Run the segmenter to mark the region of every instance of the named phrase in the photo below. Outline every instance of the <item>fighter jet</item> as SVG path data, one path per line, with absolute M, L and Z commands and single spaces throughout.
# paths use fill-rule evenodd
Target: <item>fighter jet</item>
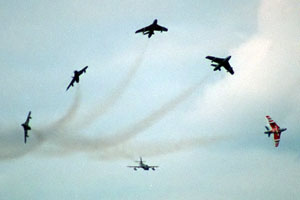
M 271 127 L 271 131 L 268 126 L 265 126 L 265 127 L 267 131 L 264 132 L 266 135 L 267 133 L 269 138 L 271 134 L 274 134 L 274 137 L 275 147 L 278 147 L 280 139 L 281 133 L 287 130 L 287 128 L 281 128 L 272 120 L 270 116 L 266 116 L 268 122 L 270 127 Z
M 86 73 L 86 69 L 89 67 L 87 66 L 85 67 L 79 71 L 75 70 L 74 73 L 74 77 L 73 75 L 72 80 L 68 86 L 66 90 L 67 91 L 72 85 L 73 87 L 75 80 L 78 84 L 79 80 L 79 76 L 83 73 Z
M 21 125 L 23 126 L 24 130 L 24 143 L 26 143 L 27 139 L 28 136 L 29 138 L 28 131 L 29 130 L 31 130 L 31 127 L 29 125 L 29 121 L 31 118 L 31 110 L 28 114 L 26 121 L 22 124 Z
M 157 24 L 157 19 L 155 19 L 153 23 L 150 25 L 136 31 L 135 33 L 139 33 L 141 32 L 145 35 L 149 34 L 148 35 L 148 39 L 149 38 L 153 35 L 154 35 L 154 31 L 159 31 L 163 32 L 164 31 L 168 31 L 168 29 Z
M 139 165 L 137 166 L 128 166 L 126 167 L 133 168 L 135 170 L 137 170 L 137 168 L 141 168 L 145 170 L 150 170 L 148 169 L 156 170 L 154 169 L 160 167 L 158 166 L 150 166 L 144 163 L 145 161 L 142 160 L 142 158 L 141 156 L 139 161 L 134 161 L 139 163 Z
M 230 56 L 229 56 L 225 58 L 219 58 L 211 56 L 208 56 L 205 58 L 211 60 L 212 63 L 211 66 L 215 66 L 214 71 L 218 70 L 220 71 L 222 66 L 223 67 L 229 72 L 229 73 L 233 75 L 234 73 L 233 69 L 232 68 L 229 63 L 230 58 L 232 57 Z

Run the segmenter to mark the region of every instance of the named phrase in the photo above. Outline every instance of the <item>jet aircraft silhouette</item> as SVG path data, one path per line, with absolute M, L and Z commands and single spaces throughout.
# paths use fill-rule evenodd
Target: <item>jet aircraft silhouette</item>
M 79 80 L 79 76 L 83 73 L 86 73 L 86 69 L 89 67 L 87 66 L 85 67 L 79 71 L 75 70 L 74 72 L 74 76 L 73 76 L 71 81 L 66 90 L 67 91 L 72 85 L 73 87 L 75 80 L 78 84 Z
M 31 116 L 31 111 L 29 111 L 26 121 L 22 124 L 21 125 L 23 126 L 24 130 L 24 143 L 28 142 L 27 141 L 27 137 L 29 137 L 28 132 L 28 130 L 31 130 L 31 127 L 29 126 L 29 122 L 32 117 Z
M 215 66 L 214 71 L 218 70 L 220 71 L 222 66 L 223 67 L 229 72 L 229 73 L 233 75 L 234 73 L 233 69 L 232 68 L 229 63 L 229 61 L 231 57 L 232 56 L 229 56 L 225 58 L 219 58 L 211 56 L 208 56 L 205 58 L 211 60 L 212 63 L 211 66 Z
M 158 166 L 150 166 L 144 163 L 145 161 L 142 160 L 142 158 L 141 156 L 139 161 L 134 161 L 139 163 L 139 165 L 135 166 L 128 166 L 126 167 L 133 168 L 135 170 L 137 170 L 137 168 L 141 168 L 145 170 L 150 170 L 148 169 L 156 170 L 154 169 L 160 167 Z
M 148 39 L 149 38 L 153 35 L 154 35 L 154 31 L 159 31 L 163 32 L 164 31 L 168 31 L 168 29 L 157 24 L 157 21 L 159 20 L 155 19 L 152 24 L 136 31 L 135 33 L 139 33 L 141 32 L 145 35 L 149 34 L 148 35 Z

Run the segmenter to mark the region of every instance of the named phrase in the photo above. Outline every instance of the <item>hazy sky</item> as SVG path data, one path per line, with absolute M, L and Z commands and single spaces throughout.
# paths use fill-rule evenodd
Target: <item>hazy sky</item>
M 202 199 L 224 200 L 231 199 L 268 199 L 272 200 L 295 199 L 300 195 L 300 138 L 299 133 L 300 107 L 300 2 L 296 0 L 280 0 L 224 1 L 220 0 L 184 1 L 138 1 L 66 0 L 58 1 L 1 1 L 0 18 L 2 26 L 0 33 L 0 66 L 2 74 L 0 80 L 0 199 L 89 199 L 197 200 Z M 263 135 L 266 115 L 270 115 L 279 125 L 288 129 L 282 135 L 279 147 L 275 149 L 273 139 Z M 230 62 L 236 72 L 233 76 L 223 71 L 214 73 L 209 61 L 204 58 L 208 55 L 223 57 L 232 56 Z M 149 39 L 141 34 L 133 34 L 136 30 L 152 23 L 157 18 L 159 24 L 168 28 L 169 32 L 157 33 Z M 133 164 L 141 155 L 149 164 L 160 165 L 156 171 L 135 171 L 126 167 Z M 29 110 L 33 112 L 27 145 L 23 144 L 23 131 L 21 125 L 25 120 Z M 80 83 L 65 91 L 75 70 L 79 70 L 86 65 L 90 66 L 80 78 Z

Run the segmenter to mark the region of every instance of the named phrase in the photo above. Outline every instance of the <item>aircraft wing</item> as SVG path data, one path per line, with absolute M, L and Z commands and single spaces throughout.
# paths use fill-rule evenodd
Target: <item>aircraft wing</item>
M 144 31 L 149 31 L 149 26 L 142 28 L 136 31 L 135 33 L 146 32 Z
M 28 132 L 25 128 L 24 131 L 24 143 L 26 143 L 27 139 L 27 132 Z
M 158 168 L 160 166 L 147 166 L 150 168 Z
M 141 168 L 141 166 L 128 166 L 126 167 L 133 168 Z
M 85 67 L 81 70 L 79 71 L 79 75 L 80 75 L 84 72 L 85 73 L 87 68 L 89 67 L 87 66 Z
M 206 59 L 208 59 L 212 61 L 218 63 L 220 63 L 224 60 L 221 58 L 219 58 L 211 56 L 206 56 Z
M 28 125 L 30 118 L 31 120 L 31 111 L 29 111 L 25 124 L 26 122 Z
M 224 64 L 223 66 L 229 73 L 233 75 L 234 73 L 234 72 L 230 64 L 228 63 Z
M 280 140 L 280 135 L 282 134 L 278 133 L 275 133 L 274 136 L 275 147 L 278 147 Z
M 73 76 L 72 80 L 68 86 L 66 90 L 67 91 L 72 85 L 73 87 L 74 81 L 75 83 L 75 78 Z
M 279 126 L 272 120 L 270 116 L 266 116 L 267 119 L 269 124 L 272 129 L 278 128 L 279 130 Z
M 159 25 L 155 25 L 154 28 L 154 30 L 159 31 L 168 31 L 168 29 Z

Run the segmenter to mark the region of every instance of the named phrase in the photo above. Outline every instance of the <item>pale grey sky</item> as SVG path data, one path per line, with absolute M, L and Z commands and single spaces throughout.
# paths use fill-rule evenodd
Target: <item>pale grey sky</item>
M 283 1 L 278 0 L 232 1 L 102 1 L 55 1 L 1 1 L 0 18 L 2 26 L 0 33 L 0 66 L 2 73 L 0 81 L 1 98 L 0 103 L 0 199 L 174 199 L 178 200 L 215 199 L 296 199 L 299 195 L 300 180 L 299 127 L 300 36 L 300 4 L 297 0 Z M 282 136 L 279 148 L 275 148 L 273 139 L 263 134 L 266 123 L 265 115 L 270 115 L 279 125 L 288 129 Z M 230 62 L 235 71 L 234 77 L 224 71 L 213 72 L 209 61 L 204 58 L 208 55 L 223 57 L 232 55 Z M 151 23 L 157 18 L 159 24 L 167 27 L 169 32 L 157 33 L 150 39 L 140 34 L 133 34 L 136 30 Z M 161 166 L 155 171 L 134 171 L 125 166 L 134 164 L 140 155 L 149 163 Z M 23 144 L 23 131 L 20 124 L 24 122 L 29 110 L 32 110 L 31 130 L 27 145 Z M 79 84 L 65 92 L 74 70 L 78 70 L 88 65 L 87 73 L 83 74 Z

